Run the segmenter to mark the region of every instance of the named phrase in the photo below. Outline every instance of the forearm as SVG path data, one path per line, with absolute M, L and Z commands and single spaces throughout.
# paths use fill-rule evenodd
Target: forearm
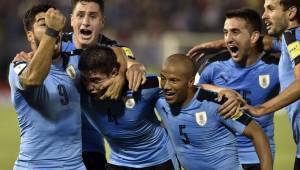
M 261 170 L 272 170 L 273 164 L 273 162 L 269 144 L 267 136 L 265 134 L 261 128 L 253 121 L 251 121 L 248 125 L 244 133 L 247 137 L 251 138 L 256 150 L 256 152 L 258 156 L 259 157 Z
M 127 63 L 125 54 L 122 48 L 118 47 L 112 47 L 112 48 L 115 53 L 117 58 L 117 62 L 120 64 L 119 71 L 120 74 L 124 75 L 125 78 L 125 74 L 127 69 Z
M 48 74 L 52 61 L 52 57 L 54 53 L 54 48 L 56 40 L 56 38 L 51 37 L 45 34 L 42 39 L 37 50 L 36 51 L 31 61 L 27 67 L 22 73 L 20 77 L 22 86 L 25 88 L 29 86 L 37 86 L 41 85 Z
M 287 106 L 288 105 L 299 99 L 300 99 L 300 79 L 296 79 L 288 88 L 283 91 L 278 95 L 270 100 L 259 106 L 260 107 L 262 111 L 261 115 L 262 115 L 279 110 L 280 109 Z
M 226 88 L 221 87 L 209 84 L 201 84 L 201 87 L 204 89 L 215 92 L 219 93 L 220 91 L 225 90 L 226 90 Z

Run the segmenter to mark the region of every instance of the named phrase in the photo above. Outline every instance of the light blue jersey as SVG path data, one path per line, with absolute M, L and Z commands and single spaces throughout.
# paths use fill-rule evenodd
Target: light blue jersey
M 208 170 L 239 170 L 240 166 L 239 167 L 238 154 L 236 144 L 236 138 L 234 132 L 243 133 L 246 126 L 251 120 L 250 116 L 244 115 L 242 116 L 235 121 L 230 119 L 224 120 L 222 116 L 219 115 L 218 111 L 219 104 L 215 103 L 214 98 L 217 97 L 210 92 L 199 89 L 196 93 L 192 100 L 185 106 L 181 108 L 170 107 L 170 106 L 162 96 L 158 101 L 156 107 L 161 116 L 164 124 L 173 143 L 179 160 L 182 166 L 186 170 L 201 170 L 199 169 Z
M 300 27 L 285 31 L 282 41 L 281 56 L 279 64 L 279 76 L 281 88 L 281 91 L 285 90 L 294 80 L 295 82 L 294 69 L 295 65 L 299 64 L 300 62 Z M 297 145 L 297 158 L 300 158 L 300 100 L 298 100 L 293 103 L 287 106 L 288 113 L 290 122 L 292 126 L 294 140 Z
M 38 87 L 30 87 L 24 91 L 20 83 L 19 75 L 14 71 L 14 64 L 10 64 L 9 79 L 11 90 L 11 94 L 12 102 L 17 112 L 20 130 L 20 137 L 21 139 L 19 155 L 15 163 L 14 170 L 34 169 L 41 170 L 41 169 L 62 170 L 81 170 L 85 169 L 82 161 L 81 152 L 82 143 L 81 142 L 81 119 L 80 96 L 75 85 L 75 81 L 68 76 L 65 70 L 62 66 L 62 61 L 61 59 L 52 65 L 49 72 L 42 85 Z
M 125 91 L 122 99 L 116 101 L 106 100 L 98 100 L 83 94 L 81 100 L 83 109 L 88 119 L 103 135 L 108 142 L 111 153 L 108 162 L 113 165 L 137 168 L 142 168 L 149 167 L 161 164 L 171 159 L 168 148 L 170 143 L 165 130 L 157 119 L 154 110 L 155 102 L 158 97 L 160 89 L 158 87 L 158 80 L 156 76 L 148 76 L 147 79 L 146 84 L 142 86 L 138 92 L 132 94 L 132 91 Z
M 80 72 L 78 68 L 79 61 L 80 57 L 81 49 L 76 49 L 76 48 L 73 42 L 74 37 L 72 32 L 70 33 L 66 33 L 63 35 L 62 42 L 62 56 L 65 57 L 68 62 L 66 71 L 76 79 L 79 80 L 80 78 Z M 82 123 L 82 141 L 83 147 L 82 145 L 83 152 L 99 152 L 104 154 L 105 152 L 103 140 L 103 136 L 86 120 L 85 116 L 83 116 Z M 117 42 L 109 39 L 103 35 L 101 35 L 99 39 L 99 44 L 107 46 L 111 46 L 117 44 Z
M 267 55 L 263 55 L 261 59 L 257 60 L 257 62 L 252 65 L 248 67 L 241 67 L 230 58 L 226 60 L 222 61 L 217 61 L 210 64 L 204 69 L 200 76 L 199 84 L 212 84 L 218 86 L 232 89 L 240 93 L 243 98 L 246 99 L 247 103 L 255 106 L 261 104 L 270 99 L 278 94 L 280 86 L 279 87 L 278 68 L 277 63 L 271 60 L 271 56 Z M 239 160 L 241 164 L 256 164 L 260 163 L 259 159 L 255 150 L 255 148 L 251 140 L 243 135 L 237 134 L 238 148 L 239 156 Z M 265 116 L 259 117 L 254 118 L 259 124 L 263 129 L 267 136 L 269 140 L 271 150 L 273 157 L 275 153 L 274 132 L 274 126 L 273 119 L 274 113 L 270 113 Z

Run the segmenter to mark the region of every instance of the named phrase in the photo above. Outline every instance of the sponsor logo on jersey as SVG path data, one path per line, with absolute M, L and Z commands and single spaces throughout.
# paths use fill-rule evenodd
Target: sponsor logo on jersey
M 197 124 L 201 126 L 204 126 L 207 122 L 207 116 L 206 112 L 197 112 L 195 115 Z
M 260 75 L 259 78 L 259 84 L 263 89 L 264 87 L 264 89 L 268 87 L 270 83 L 270 75 Z
M 66 71 L 68 76 L 72 79 L 75 79 L 76 77 L 76 72 L 74 68 L 70 63 L 67 67 Z

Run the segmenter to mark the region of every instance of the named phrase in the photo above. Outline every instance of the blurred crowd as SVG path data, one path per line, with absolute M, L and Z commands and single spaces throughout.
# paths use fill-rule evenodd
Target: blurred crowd
M 224 19 L 224 14 L 226 10 L 242 7 L 249 7 L 261 11 L 263 3 L 261 0 L 106 0 L 105 5 L 105 14 L 106 16 L 104 33 L 107 32 L 115 38 L 122 42 L 132 44 L 131 40 L 136 32 L 144 32 L 152 36 L 159 36 L 165 32 L 170 31 L 205 32 L 222 32 L 222 27 Z M 61 9 L 68 18 L 71 10 L 71 0 L 0 0 L 0 55 L 0 86 L 7 83 L 8 65 L 17 52 L 29 49 L 24 32 L 22 22 L 22 18 L 26 10 L 33 4 L 41 2 L 49 2 Z M 69 23 L 67 23 L 66 32 L 71 30 Z

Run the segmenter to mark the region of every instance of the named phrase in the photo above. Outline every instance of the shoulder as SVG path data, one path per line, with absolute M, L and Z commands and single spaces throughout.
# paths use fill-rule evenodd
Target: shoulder
M 269 53 L 264 53 L 263 57 L 262 55 L 261 61 L 262 61 L 266 64 L 273 64 L 278 65 L 279 63 L 279 58 L 277 58 Z
M 287 29 L 289 30 L 284 31 L 283 35 L 284 39 L 287 44 L 288 45 L 298 40 L 299 42 L 300 38 L 300 27 L 296 27 L 298 28 Z
M 145 84 L 141 85 L 141 89 L 146 89 L 155 88 L 159 88 L 159 79 L 156 75 L 152 74 L 147 74 L 146 76 L 146 80 Z
M 119 43 L 115 40 L 111 39 L 104 35 L 101 35 L 101 38 L 100 38 L 98 43 L 102 45 L 109 46 L 113 46 L 118 44 Z

